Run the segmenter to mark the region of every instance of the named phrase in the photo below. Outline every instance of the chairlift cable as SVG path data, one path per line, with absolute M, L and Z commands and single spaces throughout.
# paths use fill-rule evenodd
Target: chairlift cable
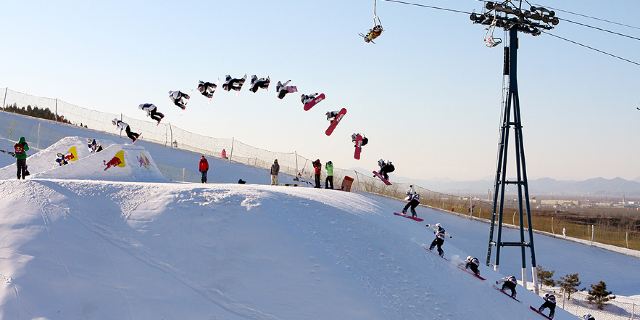
M 634 61 L 614 54 L 595 48 L 585 44 L 580 43 L 576 41 L 560 36 L 551 33 L 543 30 L 541 30 L 541 32 L 562 40 L 566 41 L 585 48 L 598 52 L 602 54 L 607 55 L 620 60 L 639 66 L 640 66 L 640 62 Z

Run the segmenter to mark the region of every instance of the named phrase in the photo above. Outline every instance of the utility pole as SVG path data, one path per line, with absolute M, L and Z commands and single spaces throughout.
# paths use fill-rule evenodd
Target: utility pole
M 524 147 L 517 76 L 518 32 L 537 36 L 541 34 L 541 29 L 550 30 L 560 22 L 554 12 L 542 7 L 532 7 L 528 10 L 522 10 L 522 1 L 509 0 L 502 2 L 486 2 L 482 14 L 472 13 L 470 18 L 474 23 L 488 26 L 485 38 L 485 44 L 489 47 L 494 47 L 502 43 L 501 39 L 492 37 L 496 27 L 506 30 L 509 35 L 507 44 L 504 49 L 504 58 L 503 75 L 508 86 L 506 99 L 503 103 L 503 116 L 500 131 L 500 138 L 493 196 L 493 205 L 486 263 L 488 267 L 491 263 L 492 247 L 496 247 L 494 269 L 498 271 L 500 263 L 500 255 L 502 247 L 519 247 L 521 251 L 521 274 L 523 286 L 527 288 L 526 269 L 526 247 L 530 250 L 532 269 L 532 278 L 535 292 L 538 293 L 535 251 L 534 245 Z M 507 184 L 516 185 L 518 193 L 519 237 L 518 241 L 503 241 L 502 237 L 503 219 L 505 199 L 505 188 Z M 507 180 L 508 151 L 510 132 L 513 127 L 515 136 L 516 180 Z M 525 213 L 527 218 L 528 240 L 525 239 Z M 496 227 L 496 215 L 497 217 L 497 239 L 493 240 Z

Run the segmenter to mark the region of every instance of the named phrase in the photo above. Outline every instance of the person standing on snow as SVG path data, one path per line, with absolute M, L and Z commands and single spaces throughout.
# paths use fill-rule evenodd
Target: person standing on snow
M 496 285 L 503 283 L 503 284 L 500 290 L 504 292 L 508 288 L 511 292 L 511 297 L 515 299 L 516 297 L 517 292 L 516 291 L 517 281 L 515 277 L 516 276 L 510 275 L 512 276 L 505 277 L 497 281 L 496 280 Z
M 333 178 L 333 165 L 331 161 L 328 161 L 325 165 L 327 176 L 325 180 L 325 188 L 328 189 L 334 189 Z
M 550 312 L 548 317 L 549 319 L 553 319 L 555 312 L 556 303 L 556 299 L 555 295 L 547 293 L 544 297 L 544 301 L 545 301 L 538 309 L 538 310 L 541 314 L 542 312 L 545 308 L 549 308 Z
M 420 195 L 416 192 L 412 184 L 410 187 L 406 194 L 407 194 L 406 200 L 408 200 L 408 202 L 405 206 L 402 211 L 403 214 L 406 214 L 408 209 L 410 208 L 412 213 L 412 217 L 416 218 L 417 216 L 415 209 L 419 204 Z
M 201 183 L 207 183 L 207 173 L 209 169 L 209 165 L 207 160 L 204 155 L 202 155 L 199 164 L 199 170 L 201 173 Z
M 437 250 L 440 257 L 444 257 L 444 252 L 442 248 L 442 246 L 444 243 L 445 236 L 447 235 L 445 229 L 439 224 L 441 223 L 436 223 L 435 226 L 434 235 L 435 233 L 435 238 L 432 242 L 429 248 L 429 250 L 433 250 L 433 248 L 437 246 Z M 428 228 L 431 225 L 427 225 Z
M 314 169 L 315 181 L 315 188 L 320 188 L 320 178 L 322 165 L 319 159 L 316 159 L 312 164 Z
M 23 181 L 28 174 L 26 160 L 27 156 L 26 151 L 28 151 L 29 147 L 24 137 L 20 137 L 19 142 L 14 145 L 14 151 L 16 160 L 17 174 L 17 178 L 19 181 L 22 177 Z
M 280 168 L 279 164 L 277 159 L 275 159 L 273 164 L 272 164 L 270 172 L 271 176 L 271 185 L 278 185 L 278 176 Z

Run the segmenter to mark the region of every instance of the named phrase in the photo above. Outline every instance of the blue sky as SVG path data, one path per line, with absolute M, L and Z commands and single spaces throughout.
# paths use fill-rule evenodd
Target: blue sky
M 7 1 L 0 12 L 0 62 L 0 86 L 37 95 L 55 97 L 89 108 L 143 118 L 144 114 L 136 108 L 139 103 L 154 102 L 167 116 L 167 121 L 192 131 L 217 137 L 233 137 L 252 145 L 276 151 L 294 151 L 309 157 L 331 160 L 339 167 L 374 168 L 379 157 L 394 161 L 397 175 L 419 179 L 446 178 L 459 180 L 489 177 L 494 174 L 500 112 L 502 48 L 487 49 L 482 42 L 484 30 L 463 15 L 385 2 L 378 3 L 378 13 L 386 30 L 375 45 L 366 44 L 356 35 L 372 26 L 372 1 L 349 0 L 309 1 Z M 529 176 L 580 179 L 598 176 L 640 178 L 640 112 L 634 108 L 640 105 L 640 67 L 624 63 L 547 36 L 534 37 L 521 36 L 519 81 Z M 213 81 L 226 75 L 241 76 L 245 74 L 270 75 L 273 81 L 290 79 L 303 93 L 324 92 L 328 99 L 305 113 L 296 93 L 278 101 L 273 90 L 254 94 L 246 90 L 238 94 L 219 91 L 212 104 L 195 93 L 186 112 L 171 106 L 166 93 L 171 90 L 193 91 L 199 79 Z M 620 38 L 562 22 L 553 32 L 640 61 L 639 41 Z M 552 6 L 635 24 L 640 2 L 616 0 L 614 6 L 593 0 L 544 1 Z M 324 112 L 345 106 L 350 111 L 331 137 L 326 137 Z M 364 132 L 370 140 L 360 161 L 352 160 L 353 148 L 349 137 L 352 132 Z M 481 9 L 478 1 L 416 0 L 416 2 L 467 10 Z M 619 27 L 564 15 L 569 18 L 640 36 L 640 30 Z

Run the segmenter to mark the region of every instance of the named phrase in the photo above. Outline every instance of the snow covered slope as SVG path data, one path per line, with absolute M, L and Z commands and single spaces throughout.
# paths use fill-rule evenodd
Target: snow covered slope
M 3 319 L 405 319 L 542 319 L 528 309 L 529 305 L 541 305 L 541 298 L 519 288 L 520 304 L 492 288 L 491 283 L 500 276 L 483 269 L 488 280 L 483 282 L 423 249 L 422 245 L 431 239 L 423 225 L 389 214 L 393 208 L 381 201 L 361 195 L 330 190 L 252 185 L 213 185 L 80 181 L 33 179 L 24 181 L 0 180 L 0 232 L 2 236 L 0 274 L 7 281 L 0 289 L 0 311 Z M 455 237 L 444 244 L 448 257 L 467 255 L 456 248 Z M 559 309 L 555 319 L 576 319 Z M 417 232 L 424 234 L 419 239 L 407 235 Z

